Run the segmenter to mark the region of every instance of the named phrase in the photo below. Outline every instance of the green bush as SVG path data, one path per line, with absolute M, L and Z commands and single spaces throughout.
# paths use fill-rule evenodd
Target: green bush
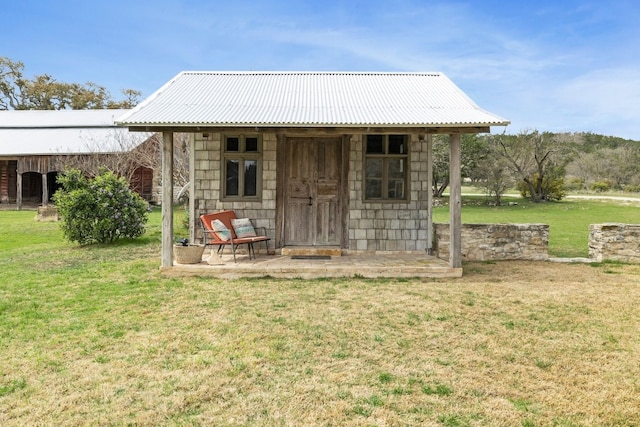
M 103 170 L 97 177 L 90 179 L 85 178 L 79 170 L 70 170 L 58 177 L 61 187 L 55 194 L 53 198 L 61 218 L 61 228 L 65 237 L 70 241 L 85 244 L 112 242 L 120 238 L 135 238 L 144 234 L 149 212 L 147 203 L 136 193 L 130 190 L 127 182 L 124 178 L 116 176 L 113 172 Z
M 611 187 L 609 183 L 602 181 L 597 181 L 599 182 L 595 182 L 590 185 L 590 190 L 596 192 L 604 192 L 609 191 Z
M 583 179 L 576 177 L 572 177 L 565 180 L 565 186 L 567 190 L 572 191 L 577 191 L 584 190 L 585 188 L 585 183 Z
M 540 183 L 538 190 L 537 188 L 539 201 L 548 201 L 552 200 L 559 201 L 563 199 L 566 195 L 566 189 L 563 177 L 549 177 L 545 176 Z M 522 197 L 535 199 L 531 194 L 529 186 L 522 180 L 517 183 L 517 188 Z M 538 174 L 534 174 L 529 180 L 535 183 L 538 183 Z

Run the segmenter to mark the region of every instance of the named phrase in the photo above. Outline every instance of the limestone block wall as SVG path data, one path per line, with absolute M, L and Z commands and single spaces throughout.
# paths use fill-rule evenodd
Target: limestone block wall
M 637 263 L 640 263 L 640 224 L 603 223 L 605 224 L 591 224 L 589 227 L 589 257 L 597 261 L 612 260 Z
M 350 140 L 349 171 L 349 214 L 348 249 L 352 251 L 422 251 L 426 249 L 428 208 L 427 203 L 427 165 L 426 142 L 420 139 L 416 133 L 410 136 L 409 163 L 410 182 L 409 191 L 410 200 L 406 202 L 367 202 L 363 201 L 364 158 L 363 154 L 364 144 L 362 135 L 353 135 Z
M 192 223 L 196 232 L 197 241 L 201 241 L 202 236 L 199 216 L 204 213 L 223 210 L 235 210 L 237 217 L 246 217 L 256 220 L 256 227 L 264 227 L 272 240 L 269 247 L 273 247 L 273 241 L 275 237 L 276 219 L 276 155 L 277 139 L 274 133 L 262 133 L 262 196 L 260 201 L 221 201 L 222 182 L 220 166 L 221 162 L 221 153 L 222 133 L 209 133 L 207 139 L 200 133 L 195 135 L 194 150 L 192 155 L 193 167 L 193 193 L 195 214 Z
M 462 256 L 464 260 L 475 261 L 500 260 L 548 260 L 549 225 L 543 224 L 462 224 Z M 435 223 L 434 228 L 434 252 L 437 257 L 445 260 L 449 260 L 449 224 Z

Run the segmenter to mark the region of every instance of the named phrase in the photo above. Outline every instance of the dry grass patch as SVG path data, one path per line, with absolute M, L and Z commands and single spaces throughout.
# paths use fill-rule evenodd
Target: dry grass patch
M 155 258 L 123 261 L 117 269 L 97 265 L 78 272 L 76 280 L 26 288 L 30 300 L 0 310 L 3 356 L 0 372 L 0 424 L 5 425 L 322 425 L 471 425 L 636 425 L 640 423 L 640 315 L 640 266 L 608 264 L 594 266 L 520 262 L 466 264 L 464 278 L 453 280 L 287 280 L 261 279 L 226 281 L 192 278 L 178 280 L 159 276 Z M 21 288 L 4 285 L 0 290 L 9 301 L 20 301 Z

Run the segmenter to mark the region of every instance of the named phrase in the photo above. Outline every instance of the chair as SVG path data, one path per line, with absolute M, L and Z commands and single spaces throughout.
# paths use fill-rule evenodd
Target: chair
M 215 213 L 204 214 L 200 216 L 203 233 L 203 241 L 205 246 L 218 246 L 217 252 L 219 255 L 225 246 L 231 246 L 234 262 L 237 262 L 236 257 L 236 248 L 241 245 L 246 244 L 249 252 L 249 258 L 257 259 L 253 243 L 264 241 L 267 249 L 270 238 L 266 235 L 266 229 L 263 227 L 255 227 L 247 218 L 238 219 L 234 211 L 228 210 Z M 260 234 L 256 233 L 256 229 L 263 231 Z

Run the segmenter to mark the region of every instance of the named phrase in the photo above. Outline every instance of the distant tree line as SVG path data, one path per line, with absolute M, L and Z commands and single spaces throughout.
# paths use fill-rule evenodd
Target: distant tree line
M 92 82 L 87 82 L 83 84 L 62 82 L 55 79 L 50 74 L 42 74 L 29 78 L 24 76 L 24 64 L 19 61 L 14 61 L 6 57 L 0 56 L 0 110 L 52 110 L 75 109 L 106 109 L 131 108 L 139 102 L 141 92 L 133 89 L 124 89 L 122 93 L 124 98 L 119 100 L 113 99 L 109 92 L 104 87 Z
M 563 199 L 567 191 L 586 191 L 599 192 L 612 190 L 630 192 L 640 192 L 640 142 L 621 138 L 590 133 L 559 133 L 527 131 L 514 135 L 501 134 L 491 135 L 462 135 L 462 175 L 466 180 L 483 189 L 493 204 L 500 204 L 502 195 L 509 189 L 517 188 L 524 197 L 528 197 L 535 202 Z M 433 194 L 437 197 L 442 196 L 449 183 L 448 135 L 437 135 L 433 137 L 434 163 Z

